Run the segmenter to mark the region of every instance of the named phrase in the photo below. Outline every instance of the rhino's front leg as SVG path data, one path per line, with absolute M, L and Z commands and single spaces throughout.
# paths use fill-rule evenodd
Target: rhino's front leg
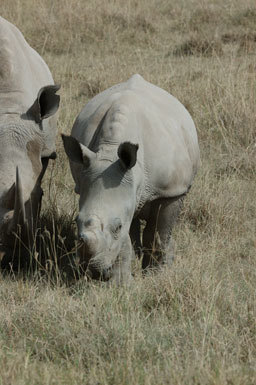
M 171 236 L 172 230 L 176 222 L 182 207 L 183 196 L 180 197 L 167 199 L 159 199 L 153 202 L 151 208 L 150 215 L 143 233 L 143 243 L 144 253 L 142 263 L 143 270 L 159 267 L 163 265 L 171 265 L 174 258 L 172 241 Z
M 141 232 L 141 225 L 140 221 L 138 217 L 137 217 L 135 218 L 134 218 L 131 224 L 130 231 L 130 235 L 132 242 L 134 250 L 134 256 L 135 258 L 135 254 L 138 258 L 141 258 L 142 254 Z
M 113 284 L 120 285 L 122 284 L 129 285 L 132 279 L 131 270 L 131 262 L 133 255 L 134 251 L 132 245 L 129 235 L 127 235 L 127 237 L 123 243 L 123 244 L 117 259 L 112 269 L 112 276 L 108 283 Z

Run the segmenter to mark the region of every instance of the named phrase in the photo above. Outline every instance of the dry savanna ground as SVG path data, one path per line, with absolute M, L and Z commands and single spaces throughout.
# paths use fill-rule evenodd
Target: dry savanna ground
M 76 278 L 72 251 L 75 231 L 73 221 L 76 212 L 77 202 L 67 161 L 59 136 L 57 140 L 58 159 L 51 163 L 44 181 L 44 199 L 42 211 L 41 247 L 46 260 L 32 272 L 2 275 L 0 279 L 0 385 L 62 384 L 119 385 L 147 384 L 254 385 L 256 379 L 256 176 L 256 0 L 183 0 L 179 1 L 169 0 L 78 0 L 0 0 L 0 14 L 19 27 L 28 41 L 48 63 L 56 82 L 62 84 L 59 118 L 59 132 L 69 133 L 77 113 L 92 96 L 113 84 L 125 80 L 136 72 L 175 95 L 189 110 L 197 126 L 201 151 L 202 165 L 190 193 L 187 197 L 180 221 L 175 230 L 176 259 L 171 269 L 142 279 L 138 262 L 133 266 L 135 283 L 129 288 L 107 288 L 104 284 L 87 282 Z

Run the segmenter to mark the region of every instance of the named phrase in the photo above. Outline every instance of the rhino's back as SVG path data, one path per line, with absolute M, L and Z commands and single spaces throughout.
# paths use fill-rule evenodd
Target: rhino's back
M 39 89 L 46 84 L 53 84 L 53 80 L 50 71 L 46 64 L 37 52 L 28 44 L 20 31 L 12 24 L 0 16 L 0 93 L 1 109 L 5 112 L 16 108 L 16 112 L 24 112 L 24 109 L 29 108 L 35 99 Z
M 134 171 L 137 178 L 144 180 L 144 190 L 148 192 L 151 198 L 176 196 L 184 193 L 191 184 L 199 164 L 199 153 L 196 129 L 190 115 L 183 105 L 174 97 L 162 89 L 146 81 L 139 75 L 134 75 L 126 82 L 119 84 L 104 91 L 92 99 L 79 114 L 72 130 L 72 135 L 89 147 L 93 137 L 106 135 L 107 128 L 111 126 L 111 120 L 115 119 L 115 113 L 119 114 L 120 110 L 127 111 L 127 125 L 123 127 L 121 136 L 119 135 L 120 141 L 130 141 L 139 143 L 140 148 L 138 152 L 138 165 Z M 104 130 L 99 128 L 104 118 Z M 144 200 L 149 199 L 144 196 Z

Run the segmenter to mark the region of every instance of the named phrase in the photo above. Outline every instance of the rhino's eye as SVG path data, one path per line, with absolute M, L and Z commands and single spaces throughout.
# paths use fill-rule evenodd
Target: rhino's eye
M 120 223 L 119 225 L 111 228 L 111 229 L 114 234 L 118 234 L 120 231 L 122 227 L 122 226 Z
M 116 218 L 113 222 L 110 228 L 111 228 L 111 231 L 115 237 L 116 236 L 120 233 L 122 227 L 121 220 L 118 218 Z
M 87 227 L 91 226 L 93 223 L 93 221 L 90 217 L 88 220 L 87 218 L 84 222 L 84 226 Z
M 122 226 L 120 223 L 117 227 L 116 225 L 115 232 L 116 233 L 120 232 L 120 231 L 122 227 Z

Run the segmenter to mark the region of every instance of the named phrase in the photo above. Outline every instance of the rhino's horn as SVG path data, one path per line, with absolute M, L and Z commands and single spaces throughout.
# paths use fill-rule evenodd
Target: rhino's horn
M 16 229 L 17 225 L 24 225 L 26 220 L 25 213 L 25 209 L 23 197 L 22 187 L 19 172 L 18 165 L 16 168 L 16 174 L 15 193 L 15 201 L 14 208 L 13 221 L 13 225 Z

